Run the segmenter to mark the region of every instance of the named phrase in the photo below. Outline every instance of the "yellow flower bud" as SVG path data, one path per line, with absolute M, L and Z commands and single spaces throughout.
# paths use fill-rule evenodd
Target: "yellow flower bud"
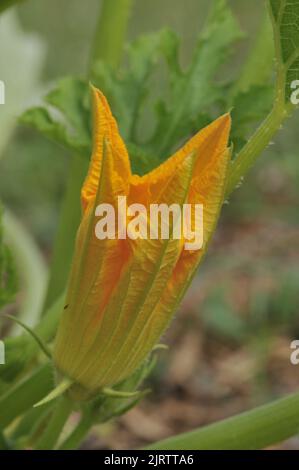
M 77 237 L 65 308 L 59 326 L 54 349 L 54 362 L 59 372 L 81 386 L 91 395 L 105 387 L 112 386 L 131 375 L 146 358 L 165 330 L 177 308 L 204 254 L 218 219 L 224 196 L 229 159 L 227 145 L 230 128 L 230 115 L 224 115 L 199 132 L 176 153 L 157 168 L 143 176 L 132 175 L 128 153 L 106 99 L 99 90 L 93 88 L 94 126 L 94 138 L 93 151 L 89 171 L 82 189 L 82 200 L 83 214 Z M 185 203 L 192 205 L 203 204 L 203 243 L 200 249 L 186 250 L 184 234 L 178 239 L 171 234 L 168 238 L 156 237 L 134 238 L 132 219 L 126 210 L 131 204 L 142 204 L 149 213 L 151 205 L 164 204 L 170 207 L 174 203 L 182 208 Z M 96 228 L 98 222 L 97 207 L 101 204 L 108 204 L 117 210 L 120 199 L 125 202 L 124 215 L 117 217 L 115 237 L 99 239 Z M 191 225 L 194 229 L 194 215 L 191 210 Z

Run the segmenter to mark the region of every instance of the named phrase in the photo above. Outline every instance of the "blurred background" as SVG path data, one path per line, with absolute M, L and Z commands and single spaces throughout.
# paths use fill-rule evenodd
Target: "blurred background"
M 164 340 L 171 348 L 162 354 L 149 384 L 153 391 L 142 403 L 117 422 L 109 423 L 94 432 L 84 446 L 91 448 L 132 448 L 221 419 L 295 390 L 299 387 L 299 368 L 290 364 L 290 341 L 299 338 L 299 227 L 298 211 L 299 201 L 299 165 L 298 134 L 299 118 L 298 113 L 289 120 L 259 161 L 242 186 L 233 195 L 223 211 L 220 224 L 207 256 Z M 0 146 L 0 198 L 32 235 L 40 246 L 44 259 L 49 261 L 70 159 L 68 152 L 29 129 L 16 125 L 17 116 L 30 105 L 36 102 L 59 78 L 70 75 L 84 76 L 87 70 L 90 45 L 100 4 L 99 0 L 31 0 L 0 17 L 0 79 L 9 82 L 6 105 L 0 108 L 1 141 Z M 188 64 L 198 33 L 207 15 L 210 0 L 137 0 L 131 19 L 128 36 L 130 40 L 141 33 L 155 31 L 165 26 L 173 28 L 182 38 L 181 60 L 183 65 Z M 246 35 L 234 52 L 230 66 L 222 72 L 229 76 L 239 65 L 254 39 L 264 15 L 264 7 L 260 0 L 230 0 L 230 4 Z M 299 447 L 299 438 L 293 438 L 279 448 L 295 449 Z

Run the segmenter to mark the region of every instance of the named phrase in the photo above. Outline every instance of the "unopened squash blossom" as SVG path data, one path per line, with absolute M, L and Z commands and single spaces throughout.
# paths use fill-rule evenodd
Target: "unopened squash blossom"
M 202 258 L 215 227 L 223 201 L 229 160 L 227 145 L 230 128 L 230 115 L 224 115 L 199 132 L 176 153 L 154 170 L 144 176 L 132 175 L 128 153 L 106 99 L 100 91 L 92 88 L 94 116 L 93 151 L 90 166 L 82 191 L 83 214 L 77 237 L 65 308 L 59 326 L 54 349 L 54 360 L 56 368 L 62 375 L 79 385 L 91 396 L 106 387 L 111 387 L 129 376 L 142 364 L 165 330 L 177 308 Z M 184 251 L 184 239 L 139 239 L 121 238 L 98 240 L 95 234 L 95 208 L 102 203 L 110 203 L 116 208 L 118 196 L 126 196 L 127 204 L 140 203 L 147 207 L 151 204 L 203 204 L 203 248 L 196 251 Z

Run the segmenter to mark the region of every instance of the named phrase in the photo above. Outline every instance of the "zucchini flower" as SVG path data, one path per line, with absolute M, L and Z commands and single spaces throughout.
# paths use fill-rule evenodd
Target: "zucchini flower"
M 54 350 L 54 362 L 58 371 L 82 389 L 88 398 L 105 388 L 111 387 L 130 376 L 145 360 L 167 327 L 188 287 L 205 252 L 216 225 L 223 202 L 230 155 L 227 146 L 230 127 L 230 116 L 226 114 L 199 132 L 176 153 L 158 167 L 144 176 L 132 175 L 128 153 L 106 99 L 99 90 L 92 88 L 94 121 L 93 140 L 93 151 L 89 169 L 82 191 L 82 220 L 78 231 L 65 308 L 59 324 Z M 188 232 L 175 237 L 174 228 L 182 225 L 182 220 L 173 215 L 169 237 L 162 233 L 162 223 L 159 217 L 151 229 L 155 236 L 147 236 L 149 225 L 147 217 L 152 207 L 174 207 L 201 206 L 203 218 L 201 242 L 198 246 L 190 244 L 189 232 L 194 233 L 198 213 L 192 208 Z M 117 213 L 115 219 L 111 215 L 111 208 Z M 138 222 L 131 218 L 137 213 Z

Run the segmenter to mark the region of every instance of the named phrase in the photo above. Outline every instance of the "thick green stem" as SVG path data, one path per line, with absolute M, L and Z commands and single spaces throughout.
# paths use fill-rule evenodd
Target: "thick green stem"
M 10 436 L 13 441 L 22 441 L 23 436 L 27 436 L 33 435 L 40 422 L 50 411 L 54 406 L 56 402 L 52 402 L 47 404 L 42 407 L 34 407 L 28 410 L 20 420 L 17 425 L 12 431 Z
M 72 404 L 70 400 L 66 397 L 62 396 L 57 402 L 56 408 L 55 408 L 48 424 L 46 428 L 36 446 L 36 450 L 50 450 L 54 448 L 65 425 L 72 411 Z
M 95 63 L 100 60 L 108 64 L 113 68 L 117 68 L 122 56 L 124 41 L 126 34 L 128 21 L 133 2 L 133 0 L 103 0 L 103 1 L 94 40 L 90 66 L 91 72 L 90 74 L 92 79 L 92 68 Z
M 178 449 L 183 450 L 248 450 L 261 449 L 285 440 L 299 432 L 299 392 L 271 403 L 254 409 L 250 411 L 205 427 L 158 442 L 148 447 L 149 449 L 160 450 L 174 450 Z
M 289 114 L 287 108 L 282 105 L 280 101 L 277 101 L 272 110 L 254 134 L 240 152 L 232 163 L 227 186 L 226 196 L 229 196 L 236 187 L 241 183 L 244 176 L 246 175 L 262 152 L 269 144 L 271 140 L 280 128 Z
M 83 414 L 78 424 L 72 432 L 66 439 L 62 444 L 59 449 L 62 450 L 73 450 L 78 449 L 81 443 L 84 439 L 90 430 L 93 424 L 93 420 L 91 414 L 87 413 L 88 414 Z
M 87 171 L 88 160 L 79 156 L 73 156 L 70 165 L 70 171 L 67 186 L 65 198 L 62 206 L 59 225 L 55 243 L 50 272 L 50 277 L 45 307 L 51 305 L 55 300 L 61 294 L 65 288 L 71 263 L 75 240 L 76 233 L 80 222 L 81 215 L 80 192 L 83 181 Z
M 0 398 L 0 429 L 3 429 L 7 426 L 17 417 L 22 414 L 45 396 L 53 387 L 53 382 L 54 384 L 52 365 L 48 363 L 33 371 L 31 376 L 25 378 L 13 388 L 8 391 L 5 395 Z

